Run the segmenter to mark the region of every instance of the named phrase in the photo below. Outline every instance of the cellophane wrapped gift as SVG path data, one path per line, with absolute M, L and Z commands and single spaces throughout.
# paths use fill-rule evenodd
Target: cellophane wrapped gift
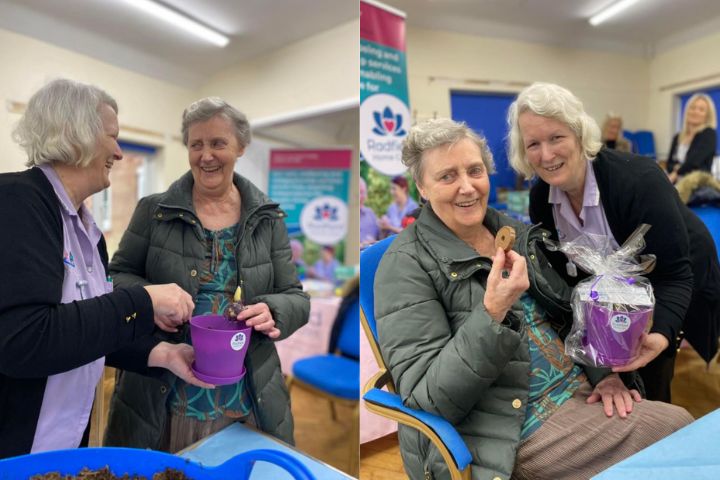
M 627 365 L 638 353 L 644 336 L 651 328 L 655 301 L 651 284 L 642 274 L 651 271 L 655 263 L 654 255 L 637 256 L 645 248 L 644 235 L 651 226 L 643 223 L 619 249 L 613 251 L 608 238 L 590 234 L 555 246 L 575 264 L 592 276 L 578 283 L 572 293 L 573 325 L 565 341 L 565 352 L 578 363 L 598 367 L 610 367 Z

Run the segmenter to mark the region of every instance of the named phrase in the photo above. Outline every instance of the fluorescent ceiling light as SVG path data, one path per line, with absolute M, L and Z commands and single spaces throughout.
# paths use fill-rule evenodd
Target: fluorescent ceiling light
M 636 0 L 620 0 L 601 11 L 589 19 L 589 23 L 594 26 L 596 26 L 601 23 L 613 16 L 623 11 L 638 1 Z
M 229 42 L 229 38 L 173 10 L 150 0 L 123 0 L 128 4 L 190 33 L 196 36 L 212 43 L 220 47 L 225 47 Z

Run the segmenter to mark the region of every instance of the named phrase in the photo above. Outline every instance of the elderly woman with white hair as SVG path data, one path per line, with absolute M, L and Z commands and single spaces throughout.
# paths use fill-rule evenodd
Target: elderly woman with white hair
M 454 425 L 472 454 L 472 479 L 533 479 L 588 478 L 688 423 L 692 419 L 684 409 L 659 402 L 644 402 L 634 405 L 629 396 L 639 400 L 637 391 L 628 391 L 618 377 L 606 370 L 575 365 L 564 353 L 562 340 L 570 329 L 569 287 L 549 265 L 540 247 L 548 232 L 522 224 L 487 206 L 494 161 L 485 140 L 464 125 L 448 119 L 433 119 L 411 127 L 401 154 L 426 202 L 417 220 L 399 234 L 382 257 L 375 279 L 375 310 L 380 348 L 404 405 L 439 415 Z M 450 478 L 438 449 L 414 429 L 400 425 L 399 439 L 405 470 L 411 479 Z M 513 248 L 507 252 L 495 245 L 495 236 L 502 227 L 514 227 L 516 236 Z
M 146 197 L 140 201 L 109 267 L 116 285 L 141 285 L 176 282 L 192 295 L 195 302 L 194 315 L 223 314 L 239 286 L 246 307 L 236 318 L 255 328 L 245 360 L 245 374 L 231 379 L 219 379 L 223 383 L 213 391 L 197 387 L 169 374 L 160 379 L 150 379 L 127 372 L 120 373 L 113 399 L 104 444 L 166 450 L 175 452 L 235 422 L 250 422 L 262 430 L 289 443 L 293 443 L 293 421 L 289 399 L 274 341 L 286 338 L 308 321 L 310 302 L 303 290 L 292 257 L 283 210 L 250 182 L 234 170 L 251 139 L 250 126 L 244 114 L 220 98 L 211 97 L 196 101 L 184 111 L 182 119 L 182 138 L 188 149 L 190 170 L 164 192 Z M 184 329 L 175 335 L 157 331 L 159 337 L 176 343 L 189 342 L 188 331 Z
M 718 337 L 720 272 L 715 245 L 705 225 L 680 200 L 677 193 L 656 163 L 647 158 L 601 148 L 599 127 L 585 111 L 580 100 L 568 90 L 554 84 L 535 83 L 520 93 L 508 111 L 510 161 L 514 169 L 528 178 L 539 177 L 530 192 L 530 218 L 550 230 L 553 239 L 566 243 L 586 234 L 604 236 L 617 249 L 641 223 L 652 225 L 645 237 L 646 247 L 643 253 L 656 255 L 656 268 L 646 276 L 653 286 L 656 302 L 652 326 L 637 357 L 625 366 L 612 368 L 616 373 L 639 370 L 649 399 L 669 402 L 676 350 L 683 335 L 707 362 L 717 353 Z M 562 253 L 549 254 L 552 263 L 571 285 L 586 277 Z
M 688 100 L 683 117 L 683 125 L 681 131 L 673 137 L 671 147 L 666 166 L 669 177 L 672 183 L 676 183 L 679 178 L 695 171 L 711 172 L 717 145 L 717 135 L 716 131 L 717 121 L 715 104 L 709 95 L 702 93 L 696 93 Z
M 208 386 L 194 377 L 189 366 L 193 358 L 192 347 L 151 340 L 154 326 L 165 331 L 175 331 L 188 320 L 193 307 L 191 297 L 176 285 L 139 286 L 115 289 L 107 274 L 107 254 L 104 238 L 83 201 L 110 185 L 109 174 L 114 162 L 123 159 L 118 140 L 117 104 L 113 98 L 97 87 L 62 79 L 50 82 L 31 97 L 13 136 L 28 154 L 28 171 L 0 174 L 0 218 L 4 219 L 0 236 L 0 413 L 0 458 L 22 454 L 87 445 L 94 391 L 106 364 L 150 375 L 156 370 L 149 367 L 164 367 L 191 383 Z

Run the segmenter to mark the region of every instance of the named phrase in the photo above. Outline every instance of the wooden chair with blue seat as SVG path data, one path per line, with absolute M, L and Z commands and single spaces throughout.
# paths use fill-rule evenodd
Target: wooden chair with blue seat
M 378 372 L 363 387 L 363 399 L 368 410 L 379 415 L 416 429 L 428 437 L 440 452 L 447 465 L 453 480 L 469 480 L 471 476 L 470 464 L 472 459 L 470 452 L 460 435 L 450 423 L 441 417 L 427 412 L 406 407 L 396 391 L 390 374 L 385 364 L 378 346 L 378 337 L 374 314 L 374 283 L 375 273 L 382 257 L 395 236 L 391 236 L 362 251 L 360 258 L 360 320 L 379 368 Z
M 350 408 L 352 413 L 349 452 L 349 472 L 356 472 L 358 467 L 359 437 L 359 358 L 360 354 L 359 341 L 359 304 L 356 282 L 354 292 L 351 281 L 347 287 L 348 292 L 344 297 L 333 326 L 333 333 L 328 354 L 308 357 L 298 360 L 293 364 L 292 373 L 287 380 L 288 391 L 294 386 L 300 387 L 318 396 L 327 398 L 330 403 L 332 420 L 337 420 L 335 405 L 342 405 Z

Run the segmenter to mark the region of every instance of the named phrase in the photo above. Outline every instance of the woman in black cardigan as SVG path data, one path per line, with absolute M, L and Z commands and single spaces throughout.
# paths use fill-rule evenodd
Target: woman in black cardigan
M 508 121 L 510 128 L 510 161 L 514 169 L 529 178 L 539 176 L 530 193 L 530 217 L 534 223 L 540 222 L 551 232 L 555 240 L 570 242 L 585 233 L 605 234 L 617 245 L 621 245 L 642 222 L 652 226 L 645 236 L 646 246 L 644 253 L 657 255 L 656 269 L 646 275 L 653 287 L 656 301 L 653 325 L 638 356 L 626 366 L 612 368 L 617 372 L 638 370 L 645 383 L 647 398 L 669 402 L 676 348 L 683 335 L 707 362 L 717 351 L 720 304 L 716 294 L 720 286 L 720 268 L 714 243 L 706 227 L 681 201 L 663 172 L 651 159 L 601 148 L 599 127 L 586 112 L 580 100 L 564 88 L 551 84 L 536 83 L 522 91 L 509 110 Z M 581 271 L 572 278 L 572 266 L 562 253 L 550 253 L 548 257 L 555 268 L 564 274 L 573 285 L 586 276 Z
M 676 183 L 678 178 L 697 170 L 710 172 L 715 154 L 717 141 L 716 128 L 717 123 L 715 106 L 712 98 L 703 93 L 697 93 L 691 96 L 687 103 L 683 118 L 683 129 L 673 137 L 671 148 L 666 168 L 671 182 Z

